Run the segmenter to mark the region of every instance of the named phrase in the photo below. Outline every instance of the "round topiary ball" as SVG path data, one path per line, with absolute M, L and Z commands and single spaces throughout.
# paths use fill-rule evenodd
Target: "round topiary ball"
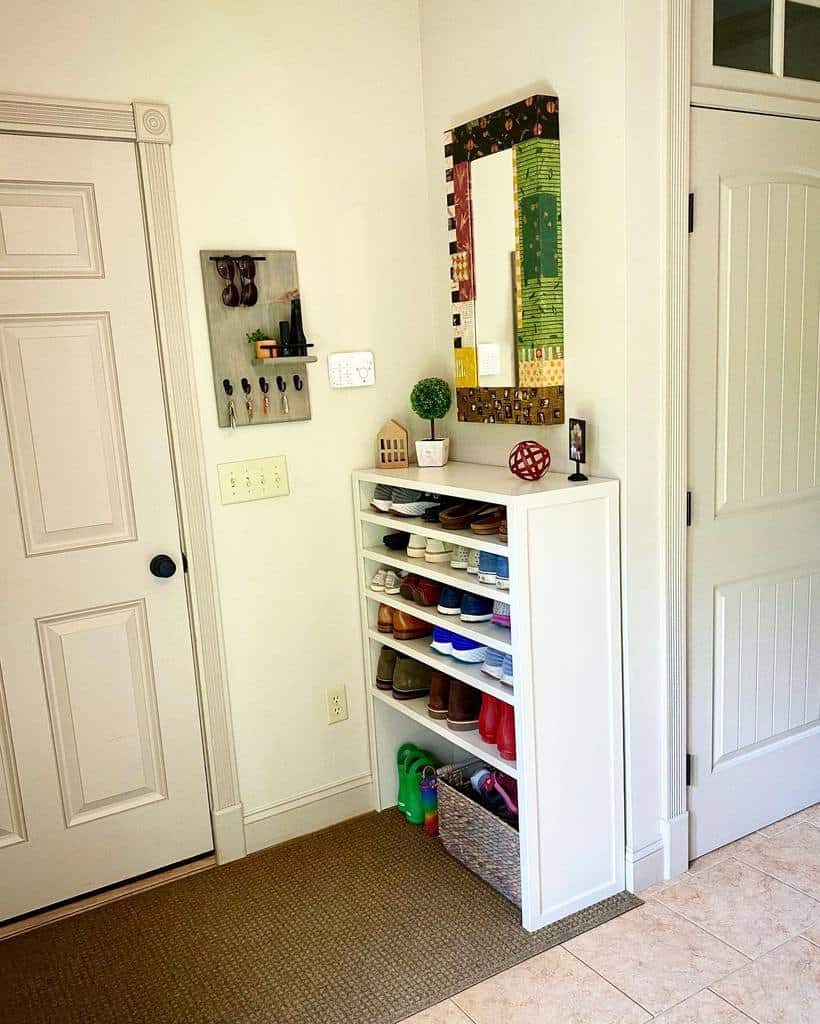
M 444 379 L 432 377 L 420 380 L 413 387 L 410 397 L 411 406 L 414 412 L 423 419 L 431 420 L 444 418 L 449 409 L 452 401 L 450 387 Z

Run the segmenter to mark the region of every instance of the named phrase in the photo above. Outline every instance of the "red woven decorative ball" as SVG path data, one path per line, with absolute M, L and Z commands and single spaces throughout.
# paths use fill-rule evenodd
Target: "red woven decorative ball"
M 511 450 L 508 460 L 508 466 L 512 473 L 525 480 L 535 481 L 539 479 L 546 473 L 550 466 L 551 458 L 549 450 L 535 441 L 521 441 Z

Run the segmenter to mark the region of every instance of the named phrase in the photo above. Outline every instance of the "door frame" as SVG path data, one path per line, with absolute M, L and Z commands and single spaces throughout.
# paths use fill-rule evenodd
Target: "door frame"
M 169 428 L 171 455 L 182 547 L 187 564 L 185 576 L 215 853 L 219 864 L 246 855 L 245 835 L 237 769 L 200 416 L 194 374 L 171 158 L 172 132 L 170 106 L 157 102 L 114 103 L 0 93 L 0 133 L 27 134 L 135 142 L 136 152 L 164 400 Z
M 687 600 L 688 378 L 689 228 L 690 136 L 692 107 L 706 107 L 775 116 L 820 119 L 820 101 L 784 95 L 772 96 L 746 91 L 709 87 L 692 83 L 693 0 L 669 0 L 666 25 L 665 228 L 664 435 L 664 484 L 663 535 L 665 654 L 661 828 L 664 845 L 664 876 L 669 879 L 687 870 L 689 861 L 689 822 L 687 792 L 687 760 L 688 730 Z

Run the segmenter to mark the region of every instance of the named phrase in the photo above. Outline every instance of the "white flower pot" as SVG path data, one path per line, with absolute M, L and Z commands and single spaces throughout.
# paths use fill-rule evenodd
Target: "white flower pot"
M 449 456 L 449 438 L 434 440 L 420 440 L 415 442 L 418 467 L 442 467 L 447 464 Z

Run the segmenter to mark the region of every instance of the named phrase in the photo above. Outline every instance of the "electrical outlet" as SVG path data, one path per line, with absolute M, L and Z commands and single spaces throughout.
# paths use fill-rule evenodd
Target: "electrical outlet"
M 343 686 L 327 688 L 326 693 L 328 720 L 328 724 L 334 724 L 344 721 L 348 719 L 348 709 L 346 693 L 346 688 Z
M 220 464 L 218 470 L 221 498 L 223 504 L 228 504 L 258 500 L 290 494 L 285 456 L 274 457 Z

